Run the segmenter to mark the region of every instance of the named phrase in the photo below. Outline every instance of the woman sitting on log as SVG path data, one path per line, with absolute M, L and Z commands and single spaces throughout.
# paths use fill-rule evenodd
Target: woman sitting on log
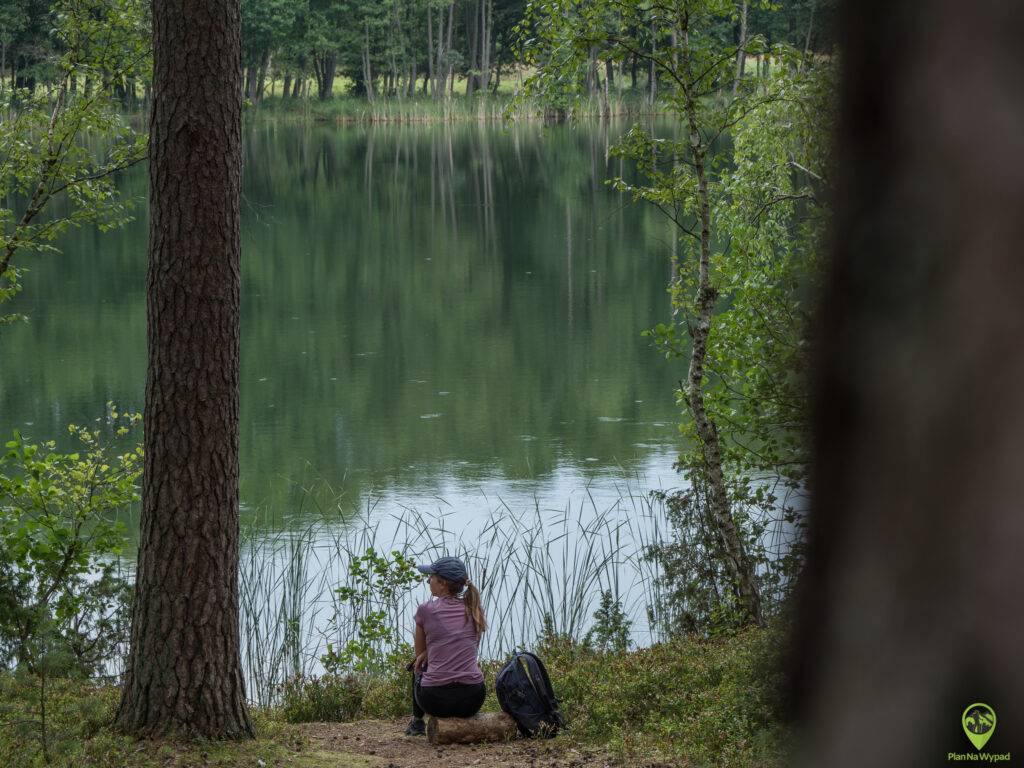
M 477 655 L 480 635 L 487 629 L 479 591 L 469 580 L 466 566 L 459 558 L 443 557 L 432 564 L 416 566 L 427 576 L 432 599 L 421 604 L 416 611 L 414 645 L 416 657 L 410 668 L 413 672 L 412 691 L 413 718 L 406 731 L 407 736 L 425 734 L 424 714 L 442 718 L 455 717 L 466 718 L 476 714 L 482 706 L 486 692 L 483 675 L 477 663 Z

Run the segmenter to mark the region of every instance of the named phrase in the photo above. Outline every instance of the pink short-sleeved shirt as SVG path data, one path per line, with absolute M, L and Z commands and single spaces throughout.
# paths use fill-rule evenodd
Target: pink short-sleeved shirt
M 423 627 L 426 639 L 428 664 L 420 683 L 425 686 L 434 686 L 452 683 L 480 683 L 485 679 L 476 661 L 479 640 L 472 622 L 466 615 L 465 604 L 459 598 L 445 597 L 426 601 L 419 606 L 414 617 L 417 624 Z

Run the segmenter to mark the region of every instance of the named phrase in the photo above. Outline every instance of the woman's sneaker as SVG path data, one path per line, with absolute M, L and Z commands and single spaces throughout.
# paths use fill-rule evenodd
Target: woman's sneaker
M 405 732 L 405 735 L 410 736 L 425 735 L 426 731 L 425 727 L 425 723 L 423 719 L 414 717 L 410 722 Z

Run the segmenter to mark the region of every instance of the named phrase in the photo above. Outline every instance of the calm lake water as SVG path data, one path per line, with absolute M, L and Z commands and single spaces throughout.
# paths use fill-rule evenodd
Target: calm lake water
M 300 488 L 322 481 L 342 495 L 342 507 L 443 509 L 467 520 L 497 505 L 562 508 L 587 495 L 604 507 L 627 481 L 640 490 L 678 482 L 671 468 L 678 442 L 672 387 L 685 373 L 683 361 L 664 361 L 639 333 L 667 317 L 671 228 L 661 214 L 606 187 L 605 180 L 627 170 L 608 148 L 626 125 L 565 127 L 468 125 L 360 128 L 263 122 L 246 127 L 243 226 L 241 493 L 244 509 L 294 515 L 307 508 Z M 138 200 L 137 221 L 116 232 L 75 231 L 60 244 L 64 254 L 32 258 L 15 310 L 28 314 L 31 322 L 1 331 L 0 431 L 19 429 L 36 439 L 62 438 L 66 424 L 100 417 L 106 401 L 141 411 L 145 377 L 146 170 L 139 167 L 121 180 L 123 193 Z
M 578 638 L 586 629 L 601 589 L 613 589 L 633 622 L 631 635 L 641 645 L 657 635 L 646 610 L 655 601 L 656 569 L 640 555 L 665 530 L 662 512 L 643 498 L 647 490 L 680 485 L 672 464 L 680 448 L 673 388 L 685 372 L 685 361 L 665 361 L 640 333 L 668 317 L 672 228 L 661 214 L 610 189 L 604 181 L 628 170 L 608 151 L 625 126 L 466 125 L 362 128 L 262 122 L 246 126 L 245 139 L 241 393 L 241 492 L 244 521 L 265 520 L 242 544 L 241 621 L 247 681 L 254 698 L 268 701 L 281 678 L 317 668 L 326 641 L 344 642 L 354 628 L 332 589 L 345 580 L 351 552 L 398 547 L 421 560 L 456 552 L 469 561 L 477 583 L 484 583 L 494 626 L 481 653 L 494 657 L 537 636 L 544 622 Z M 32 259 L 14 310 L 30 315 L 30 322 L 0 330 L 0 431 L 67 443 L 66 424 L 101 418 L 107 401 L 141 412 L 145 379 L 146 169 L 138 167 L 119 181 L 124 194 L 138 199 L 137 220 L 118 232 L 74 231 L 60 243 L 63 254 Z M 418 587 L 391 609 L 405 634 L 414 604 L 428 595 Z

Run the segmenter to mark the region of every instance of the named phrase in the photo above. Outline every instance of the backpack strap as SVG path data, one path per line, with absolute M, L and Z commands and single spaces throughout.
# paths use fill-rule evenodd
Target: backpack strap
M 531 683 L 538 674 L 543 682 L 543 686 L 538 686 L 534 682 L 534 689 L 541 688 L 538 693 L 544 700 L 551 713 L 560 721 L 562 719 L 558 709 L 558 701 L 545 666 L 537 656 L 529 652 L 523 652 L 517 655 L 523 658 L 530 670 Z

